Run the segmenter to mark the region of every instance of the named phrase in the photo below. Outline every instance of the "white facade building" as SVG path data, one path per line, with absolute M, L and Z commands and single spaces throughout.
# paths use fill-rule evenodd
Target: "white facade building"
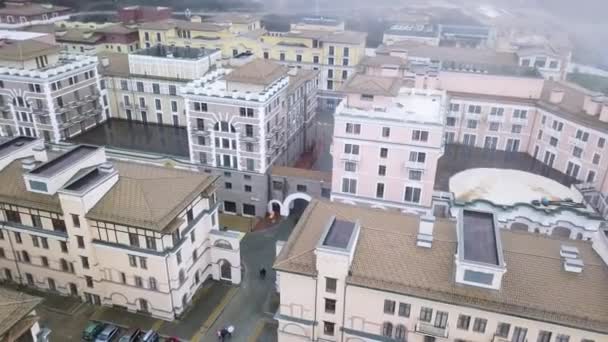
M 26 137 L 17 137 L 0 144 L 0 241 L 1 279 L 66 295 L 77 296 L 92 304 L 121 306 L 131 311 L 141 311 L 163 319 L 172 320 L 186 309 L 196 291 L 207 278 L 229 281 L 237 285 L 241 278 L 239 249 L 240 233 L 219 230 L 215 189 L 216 177 L 194 172 L 123 161 L 107 161 L 103 148 L 81 145 L 49 160 L 42 141 Z

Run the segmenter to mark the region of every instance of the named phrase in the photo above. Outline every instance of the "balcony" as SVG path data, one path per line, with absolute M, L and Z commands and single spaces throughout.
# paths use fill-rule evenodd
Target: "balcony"
M 415 329 L 417 333 L 443 338 L 447 338 L 448 336 L 448 325 L 444 328 L 438 327 L 434 325 L 431 323 L 419 321 L 416 325 Z
M 465 117 L 466 119 L 475 120 L 481 120 L 482 116 L 480 113 L 472 113 L 467 112 L 465 113 Z
M 487 117 L 487 121 L 490 122 L 496 122 L 503 123 L 505 120 L 503 115 L 488 115 Z
M 510 342 L 508 338 L 499 336 L 498 335 L 494 335 L 494 338 L 493 336 L 492 342 Z
M 425 167 L 425 163 L 423 162 L 416 162 L 410 161 L 406 161 L 404 162 L 403 163 L 403 168 L 407 170 L 412 169 L 424 169 Z
M 202 129 L 198 127 L 194 127 L 193 129 L 193 133 L 196 135 L 204 136 L 208 136 L 210 135 L 210 131 L 203 129 Z
M 124 102 L 120 102 L 120 107 L 123 109 L 129 109 L 133 107 L 134 106 L 130 103 L 125 104 Z
M 568 143 L 573 146 L 575 146 L 581 148 L 585 148 L 586 146 L 586 142 L 583 141 L 574 137 L 570 137 L 568 140 Z
M 245 141 L 253 142 L 257 142 L 258 140 L 258 138 L 254 136 L 242 135 L 240 136 L 240 140 Z M 270 140 L 269 138 L 266 139 Z
M 342 155 L 341 153 L 340 159 L 346 161 L 352 161 L 359 162 L 360 160 L 360 155 L 358 154 L 351 154 L 343 153 Z

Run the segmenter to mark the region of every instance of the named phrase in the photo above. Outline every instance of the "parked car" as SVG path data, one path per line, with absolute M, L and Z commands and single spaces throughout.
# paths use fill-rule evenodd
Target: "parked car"
M 139 341 L 142 342 L 158 342 L 160 341 L 160 337 L 158 333 L 152 330 L 148 330 L 141 336 Z
M 126 333 L 122 335 L 118 341 L 119 342 L 134 342 L 138 341 L 138 339 L 143 332 L 138 328 L 130 328 Z
M 95 339 L 105 327 L 105 324 L 98 322 L 89 322 L 85 329 L 83 331 L 82 335 L 82 339 L 86 341 L 94 341 Z
M 118 335 L 119 330 L 116 326 L 109 324 L 104 327 L 104 328 L 97 336 L 97 337 L 94 342 L 106 342 L 111 341 L 114 337 Z

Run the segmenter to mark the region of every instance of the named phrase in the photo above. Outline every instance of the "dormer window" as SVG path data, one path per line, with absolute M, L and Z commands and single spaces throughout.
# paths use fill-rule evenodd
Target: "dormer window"
M 361 99 L 363 101 L 373 101 L 374 97 L 373 95 L 367 94 L 361 94 L 360 100 Z
M 29 180 L 29 184 L 31 189 L 35 191 L 46 192 L 44 193 L 48 192 L 48 188 L 46 183 L 44 182 L 32 180 Z

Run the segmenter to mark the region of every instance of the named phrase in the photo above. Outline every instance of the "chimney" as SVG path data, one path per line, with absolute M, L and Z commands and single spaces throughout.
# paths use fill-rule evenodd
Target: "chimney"
M 554 104 L 558 104 L 562 102 L 564 95 L 564 90 L 559 88 L 555 88 L 551 90 L 550 97 L 550 102 Z
M 584 112 L 589 115 L 594 116 L 599 114 L 600 106 L 603 99 L 601 95 L 591 95 L 587 94 L 584 98 L 583 107 Z
M 599 119 L 604 122 L 608 122 L 608 101 L 607 101 L 603 103 L 601 109 Z
M 46 152 L 46 149 L 43 144 L 42 146 L 38 146 L 33 148 L 32 150 L 34 153 L 34 157 L 35 161 L 41 162 L 45 162 L 48 161 L 48 156 Z
M 433 232 L 435 217 L 430 215 L 420 216 L 419 231 L 417 237 L 417 246 L 427 248 L 431 248 L 433 239 Z
M 36 160 L 33 158 L 27 158 L 23 160 L 22 161 L 22 169 L 28 171 L 33 170 L 36 166 Z

